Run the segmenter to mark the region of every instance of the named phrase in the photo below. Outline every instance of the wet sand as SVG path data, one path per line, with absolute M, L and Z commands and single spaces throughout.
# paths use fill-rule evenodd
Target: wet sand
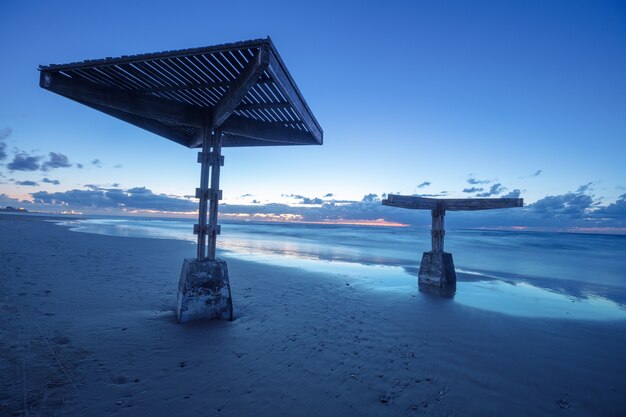
M 0 215 L 0 415 L 12 416 L 173 416 L 421 416 L 556 416 L 621 416 L 626 408 L 626 321 L 584 321 L 517 317 L 480 310 L 418 292 L 374 291 L 349 277 L 228 259 L 235 312 L 234 322 L 200 322 L 177 325 L 173 311 L 182 258 L 194 255 L 194 246 L 182 241 L 116 237 L 78 233 L 31 216 Z

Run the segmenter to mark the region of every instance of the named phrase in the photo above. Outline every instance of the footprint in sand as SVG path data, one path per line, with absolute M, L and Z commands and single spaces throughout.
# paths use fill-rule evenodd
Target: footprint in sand
M 570 407 L 570 405 L 568 401 L 563 399 L 560 399 L 556 401 L 556 404 L 562 409 L 569 409 Z
M 126 377 L 122 376 L 118 376 L 114 378 L 113 377 L 112 381 L 114 384 L 123 385 L 121 384 L 126 384 L 128 381 Z

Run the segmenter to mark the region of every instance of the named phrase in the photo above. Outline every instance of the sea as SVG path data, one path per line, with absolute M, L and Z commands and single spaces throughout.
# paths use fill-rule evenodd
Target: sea
M 457 278 L 456 292 L 444 295 L 455 302 L 476 308 L 516 316 L 582 320 L 626 320 L 626 235 L 620 235 L 499 230 L 446 229 L 445 250 L 453 254 Z M 400 291 L 418 293 L 417 276 L 422 253 L 431 249 L 429 228 L 319 224 L 224 221 L 218 241 L 218 256 L 330 274 L 338 279 L 349 279 L 372 291 Z M 194 244 L 193 220 L 114 217 L 101 217 L 59 222 L 73 231 L 118 236 L 184 240 Z

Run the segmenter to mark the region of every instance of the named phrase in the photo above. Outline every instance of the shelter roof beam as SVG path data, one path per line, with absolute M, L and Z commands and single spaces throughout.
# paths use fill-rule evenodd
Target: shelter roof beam
M 231 115 L 260 77 L 268 66 L 270 53 L 269 44 L 264 44 L 258 51 L 254 57 L 246 64 L 238 78 L 234 80 L 223 97 L 216 105 L 213 112 L 213 119 L 212 124 L 214 129 L 220 127 Z
M 146 97 L 124 90 L 105 88 L 76 79 L 71 79 L 62 75 L 42 71 L 40 75 L 40 86 L 44 88 L 78 101 L 137 115 L 149 119 L 157 119 L 186 126 L 202 127 L 207 113 L 200 108 L 155 97 Z

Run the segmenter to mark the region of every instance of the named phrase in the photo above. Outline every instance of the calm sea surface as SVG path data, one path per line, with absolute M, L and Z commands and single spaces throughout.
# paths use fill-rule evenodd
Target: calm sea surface
M 445 250 L 453 253 L 458 281 L 454 302 L 511 315 L 596 320 L 626 320 L 626 236 L 516 231 L 446 230 Z M 353 280 L 377 291 L 417 291 L 417 273 L 422 253 L 430 249 L 430 230 L 421 228 L 261 223 L 222 223 L 222 233 L 218 241 L 218 249 L 223 256 L 338 275 Z M 193 220 L 176 220 L 121 218 L 97 218 L 60 223 L 75 231 L 110 235 L 185 240 L 194 243 Z

